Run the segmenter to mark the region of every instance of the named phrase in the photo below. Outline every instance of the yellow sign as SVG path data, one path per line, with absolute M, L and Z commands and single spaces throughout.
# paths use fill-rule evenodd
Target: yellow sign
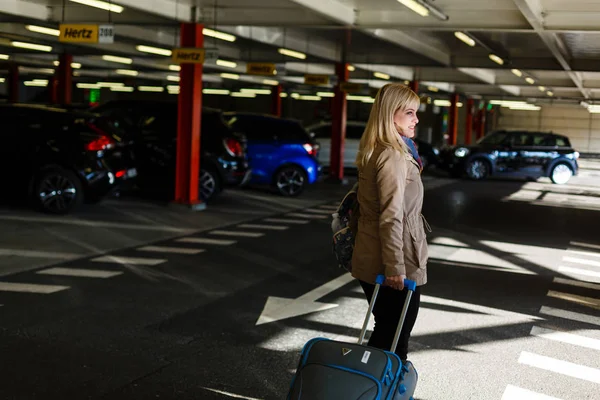
M 324 85 L 328 85 L 329 83 L 329 76 L 327 75 L 314 75 L 308 74 L 306 75 L 305 76 L 305 81 L 304 83 L 308 85 L 317 85 L 315 86 Z
M 179 64 L 186 63 L 203 64 L 205 56 L 205 50 L 200 48 L 175 48 L 172 53 L 172 61 Z
M 63 42 L 96 43 L 98 43 L 98 25 L 82 24 L 60 24 L 59 31 L 60 29 L 59 41 Z
M 247 74 L 256 75 L 261 75 L 270 76 L 274 75 L 276 67 L 275 64 L 269 63 L 247 63 Z
M 362 88 L 361 84 L 347 82 L 343 82 L 341 83 L 340 84 L 340 90 L 347 93 L 355 93 L 360 92 Z

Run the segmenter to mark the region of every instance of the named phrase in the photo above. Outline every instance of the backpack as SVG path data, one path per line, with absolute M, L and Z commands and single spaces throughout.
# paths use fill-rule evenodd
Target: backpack
M 333 220 L 331 226 L 333 234 L 333 252 L 336 257 L 339 267 L 351 272 L 352 268 L 351 264 L 357 228 L 359 210 L 357 197 L 358 183 L 353 186 L 353 187 L 343 198 L 336 212 L 332 214 Z

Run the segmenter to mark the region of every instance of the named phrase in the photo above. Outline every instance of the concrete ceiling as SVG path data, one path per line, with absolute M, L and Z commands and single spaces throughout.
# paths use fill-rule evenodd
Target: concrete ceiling
M 201 21 L 207 28 L 235 35 L 233 42 L 206 36 L 205 47 L 217 48 L 221 59 L 238 63 L 235 68 L 208 63 L 205 67 L 205 80 L 215 87 L 234 84 L 219 75 L 223 72 L 238 73 L 243 82 L 262 84 L 264 78 L 245 76 L 245 63 L 253 60 L 277 63 L 277 80 L 292 88 L 300 87 L 304 73 L 334 73 L 334 63 L 342 61 L 344 41 L 349 30 L 351 40 L 345 59 L 356 68 L 350 78 L 379 88 L 384 82 L 373 75 L 376 71 L 388 74 L 391 81 L 418 80 L 442 90 L 430 93 L 438 97 L 446 92 L 458 91 L 465 95 L 488 98 L 513 97 L 552 101 L 593 101 L 600 93 L 600 24 L 600 0 L 415 0 L 431 9 L 428 16 L 421 16 L 396 0 L 107 0 L 106 6 L 120 6 L 116 13 L 82 4 L 86 0 L 1 0 L 0 5 L 0 52 L 27 68 L 23 73 L 37 75 L 35 68 L 54 68 L 52 63 L 62 51 L 70 52 L 81 66 L 75 79 L 93 81 L 99 77 L 118 78 L 117 69 L 137 70 L 139 74 L 135 79 L 167 83 L 173 80 L 170 58 L 136 51 L 138 44 L 170 49 L 179 45 L 179 23 Z M 115 25 L 115 44 L 76 45 L 60 43 L 56 36 L 33 32 L 26 28 L 27 24 L 57 29 L 60 22 L 111 23 Z M 12 47 L 11 39 L 53 46 L 50 54 Z M 100 58 L 106 54 L 129 57 L 134 61 L 129 65 L 116 64 Z M 305 53 L 307 58 L 302 60 L 282 55 L 276 50 L 281 47 Z M 455 32 L 461 32 L 473 40 L 473 47 L 458 39 Z M 490 58 L 492 53 L 504 60 L 501 65 Z

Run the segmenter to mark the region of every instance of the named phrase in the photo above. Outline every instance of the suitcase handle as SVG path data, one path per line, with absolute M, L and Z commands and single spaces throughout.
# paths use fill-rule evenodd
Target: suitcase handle
M 408 291 L 405 303 L 404 303 L 402 312 L 390 351 L 395 352 L 406 316 L 412 295 L 416 288 L 416 282 L 405 278 L 404 282 L 404 286 Z M 358 341 L 358 344 L 363 345 L 369 321 L 381 286 L 385 281 L 386 277 L 382 274 L 379 274 L 376 279 L 374 292 L 370 303 L 368 309 L 363 325 Z

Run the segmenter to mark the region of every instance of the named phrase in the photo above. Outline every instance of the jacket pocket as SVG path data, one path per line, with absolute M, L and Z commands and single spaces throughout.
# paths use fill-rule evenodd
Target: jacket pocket
M 426 268 L 428 257 L 428 250 L 424 219 L 420 213 L 407 219 L 407 228 L 410 234 L 410 245 L 408 247 L 406 256 L 416 268 Z

